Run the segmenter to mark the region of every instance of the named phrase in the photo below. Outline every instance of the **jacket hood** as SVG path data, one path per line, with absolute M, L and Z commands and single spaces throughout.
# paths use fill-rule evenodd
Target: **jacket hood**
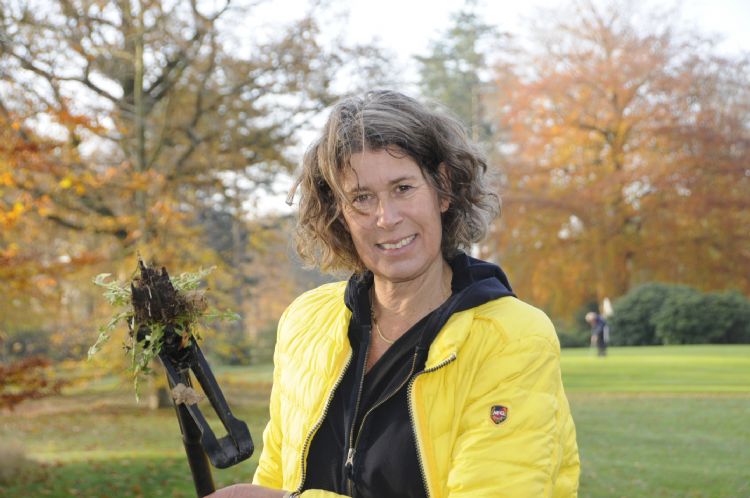
M 446 311 L 448 316 L 453 313 L 475 307 L 498 298 L 508 296 L 515 296 L 508 279 L 503 270 L 497 265 L 471 257 L 460 251 L 456 256 L 448 260 L 453 273 L 452 280 L 452 295 L 441 307 L 441 311 Z M 374 279 L 372 272 L 367 271 L 361 274 L 355 274 L 349 279 L 345 293 L 345 304 L 352 312 L 357 322 L 369 321 L 370 299 L 369 293 Z
M 488 301 L 501 297 L 514 296 L 510 283 L 504 271 L 497 265 L 471 257 L 462 252 L 448 261 L 453 271 L 452 288 L 454 294 L 463 293 L 462 301 L 470 301 L 470 305 L 460 309 L 465 309 L 483 304 Z

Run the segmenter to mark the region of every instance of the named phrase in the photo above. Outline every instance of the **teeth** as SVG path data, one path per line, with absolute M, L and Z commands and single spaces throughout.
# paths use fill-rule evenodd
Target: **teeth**
M 407 237 L 394 244 L 390 244 L 386 243 L 380 244 L 381 247 L 388 250 L 398 249 L 410 243 L 415 237 L 415 235 L 414 235 Z

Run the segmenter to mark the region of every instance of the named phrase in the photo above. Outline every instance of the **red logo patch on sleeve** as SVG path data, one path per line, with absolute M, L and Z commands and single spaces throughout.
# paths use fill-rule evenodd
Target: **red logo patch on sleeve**
M 496 424 L 500 424 L 506 420 L 508 416 L 508 408 L 504 406 L 500 405 L 495 405 L 491 407 L 491 412 L 490 416 L 492 421 Z

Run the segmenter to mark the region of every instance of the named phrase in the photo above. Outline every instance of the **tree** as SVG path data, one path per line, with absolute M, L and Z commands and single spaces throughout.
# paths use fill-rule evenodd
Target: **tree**
M 17 264 L 0 270 L 0 290 L 13 289 L 0 306 L 0 332 L 10 337 L 46 335 L 62 354 L 73 354 L 81 343 L 91 343 L 96 324 L 106 320 L 97 290 L 90 283 L 93 274 L 108 272 L 123 280 L 135 269 L 137 256 L 163 263 L 176 272 L 217 265 L 209 281 L 222 308 L 245 309 L 251 282 L 248 273 L 252 200 L 271 188 L 278 176 L 291 170 L 298 133 L 312 117 L 337 97 L 332 85 L 338 73 L 355 64 L 368 68 L 369 84 L 377 80 L 378 52 L 374 47 L 346 47 L 336 43 L 322 44 L 315 8 L 261 41 L 261 37 L 233 34 L 228 25 L 252 14 L 252 7 L 234 7 L 228 2 L 198 2 L 194 0 L 53 0 L 0 0 L 0 119 L 11 125 L 0 129 L 9 146 L 0 148 L 0 223 L 13 229 L 0 235 L 0 261 Z M 231 252 L 222 254 L 214 247 L 196 244 L 205 232 L 207 213 L 218 213 L 231 235 Z M 37 283 L 30 296 L 24 278 Z M 356 73 L 345 90 L 351 90 L 359 82 Z M 241 323 L 234 337 L 248 333 Z M 28 309 L 39 310 L 31 324 Z
M 377 60 L 377 49 L 322 45 L 314 8 L 266 40 L 237 38 L 226 27 L 234 19 L 250 16 L 253 9 L 232 7 L 229 2 L 203 3 L 190 0 L 124 0 L 101 2 L 94 0 L 5 0 L 0 5 L 0 212 L 0 221 L 6 229 L 0 236 L 0 259 L 14 265 L 3 269 L 3 287 L 19 286 L 30 275 L 55 281 L 58 307 L 66 292 L 81 294 L 75 285 L 61 283 L 66 274 L 88 263 L 86 282 L 96 271 L 120 271 L 122 278 L 134 269 L 137 250 L 147 259 L 156 256 L 174 268 L 219 265 L 214 277 L 228 293 L 247 284 L 243 263 L 248 257 L 249 202 L 271 186 L 279 174 L 290 171 L 298 133 L 308 120 L 337 96 L 331 85 L 338 73 L 355 63 L 363 52 L 369 60 Z M 209 211 L 226 213 L 232 236 L 230 259 L 194 244 L 205 228 L 200 216 Z M 96 306 L 90 308 L 89 322 L 95 322 Z
M 508 130 L 508 140 L 502 146 L 504 220 L 485 250 L 501 254 L 521 294 L 557 312 L 571 312 L 587 300 L 621 296 L 633 285 L 650 280 L 682 282 L 706 289 L 734 287 L 750 292 L 749 218 L 750 214 L 750 85 L 748 56 L 729 57 L 716 54 L 711 40 L 681 28 L 669 19 L 673 13 L 641 10 L 614 1 L 602 7 L 582 0 L 570 12 L 541 15 L 530 57 L 500 68 L 497 108 L 503 110 L 498 128 Z
M 152 242 L 156 236 L 166 239 L 188 205 L 205 204 L 214 192 L 225 190 L 223 176 L 230 172 L 241 174 L 246 182 L 266 186 L 277 172 L 290 166 L 282 151 L 292 143 L 297 125 L 308 115 L 331 101 L 330 75 L 342 62 L 338 55 L 324 52 L 316 42 L 317 27 L 311 17 L 304 18 L 275 40 L 258 46 L 254 54 L 242 59 L 228 49 L 218 24 L 223 15 L 238 15 L 226 4 L 205 13 L 195 2 L 125 1 L 113 3 L 61 0 L 43 14 L 31 3 L 13 2 L 3 10 L 2 66 L 7 93 L 24 97 L 7 104 L 24 110 L 26 119 L 48 119 L 61 139 L 55 152 L 60 166 L 54 185 L 63 191 L 51 192 L 38 181 L 22 186 L 36 199 L 48 194 L 55 208 L 45 215 L 48 220 L 78 231 L 91 227 L 131 242 Z
M 44 353 L 58 360 L 56 353 L 72 353 L 77 349 L 71 342 L 64 348 L 55 348 L 56 338 L 47 333 L 57 326 L 62 331 L 81 330 L 77 325 L 69 322 L 69 328 L 61 324 L 74 312 L 70 303 L 63 300 L 61 282 L 81 268 L 95 263 L 102 258 L 83 244 L 85 237 L 66 242 L 66 229 L 43 220 L 49 210 L 50 198 L 44 195 L 36 197 L 26 187 L 33 178 L 51 178 L 56 174 L 57 164 L 55 157 L 56 141 L 41 137 L 20 124 L 20 120 L 0 104 L 0 293 L 4 297 L 0 302 L 0 339 L 6 339 L 0 350 L 12 351 L 15 356 Z M 78 245 L 76 252 L 69 250 Z
M 489 98 L 491 88 L 489 74 L 490 62 L 487 58 L 501 37 L 494 27 L 482 22 L 474 0 L 468 0 L 463 8 L 452 17 L 453 24 L 441 38 L 432 42 L 430 55 L 415 57 L 419 65 L 420 85 L 422 94 L 448 107 L 466 126 L 470 135 L 475 142 L 487 142 L 492 136 L 493 119 L 488 114 L 485 101 Z
M 50 361 L 42 357 L 36 356 L 9 363 L 8 365 L 0 364 L 0 409 L 12 409 L 24 400 L 41 398 L 58 392 L 64 383 L 60 380 L 51 379 L 48 374 L 47 369 L 50 365 Z

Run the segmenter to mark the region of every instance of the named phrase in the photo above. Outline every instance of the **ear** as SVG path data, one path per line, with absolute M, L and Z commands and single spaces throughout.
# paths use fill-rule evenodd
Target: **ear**
M 449 175 L 445 163 L 441 162 L 438 166 L 438 174 L 442 190 L 450 192 L 451 190 L 451 183 Z M 445 213 L 450 206 L 450 199 L 443 195 L 439 195 L 439 204 L 441 213 Z

